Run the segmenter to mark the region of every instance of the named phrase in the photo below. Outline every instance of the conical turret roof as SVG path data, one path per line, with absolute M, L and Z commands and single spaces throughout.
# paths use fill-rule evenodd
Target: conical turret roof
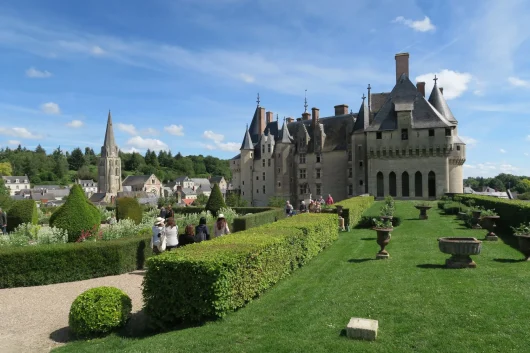
M 252 150 L 254 149 L 253 145 L 249 131 L 248 126 L 247 127 L 245 134 L 244 139 L 241 146 L 240 150 Z
M 448 121 L 456 123 L 457 122 L 452 113 L 436 82 L 435 83 L 433 89 L 428 100 L 431 105 L 441 114 L 445 117 Z
M 288 143 L 286 144 L 292 143 L 292 138 L 287 127 L 287 124 L 285 120 L 284 121 L 281 132 L 280 133 L 279 139 L 279 143 Z

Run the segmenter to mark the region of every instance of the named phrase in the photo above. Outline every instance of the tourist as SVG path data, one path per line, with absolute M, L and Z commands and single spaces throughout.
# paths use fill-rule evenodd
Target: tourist
M 167 205 L 166 209 L 166 213 L 165 218 L 166 220 L 170 218 L 174 218 L 174 212 L 171 205 L 169 205 L 171 204 Z
M 194 231 L 194 227 L 190 224 L 185 227 L 185 231 L 184 234 L 180 235 L 178 241 L 178 247 L 182 247 L 189 244 L 195 243 Z
M 1 209 L 3 208 L 0 208 L 0 224 L 2 228 L 2 232 L 3 234 L 7 234 L 7 229 L 6 231 L 7 223 L 7 216 L 6 212 Z
M 159 217 L 165 219 L 166 217 L 166 210 L 163 205 L 162 207 L 161 205 L 160 210 Z
M 170 250 L 177 247 L 178 243 L 178 226 L 177 226 L 173 217 L 167 219 L 165 228 L 166 244 L 166 250 Z
M 315 201 L 311 200 L 309 206 L 309 212 L 311 213 L 315 213 L 316 211 L 316 206 Z
M 317 202 L 322 206 L 325 204 L 325 201 L 322 196 L 319 196 L 319 198 Z
M 112 213 L 110 217 L 107 220 L 107 222 L 109 225 L 113 225 L 117 223 L 117 221 L 114 213 Z
M 328 199 L 327 197 L 326 204 L 329 205 L 333 205 L 334 201 L 331 195 L 332 194 L 328 194 Z
M 315 201 L 315 212 L 317 213 L 321 213 L 321 203 L 317 201 L 316 203 Z
M 293 207 L 290 202 L 291 201 L 286 201 L 285 211 L 288 218 L 289 217 L 293 215 Z
M 306 202 L 302 200 L 300 206 L 299 210 L 301 214 L 302 213 L 306 213 L 307 211 L 307 207 L 305 203 Z
M 160 217 L 157 217 L 154 225 L 152 228 L 151 248 L 155 254 L 158 254 L 164 251 L 164 225 L 164 219 Z
M 195 229 L 195 241 L 197 242 L 201 242 L 206 240 L 210 240 L 210 234 L 207 226 L 206 225 L 206 219 L 205 217 L 201 217 L 199 223 L 199 224 Z
M 213 232 L 215 237 L 224 236 L 222 235 L 230 234 L 230 231 L 227 223 L 225 218 L 223 214 L 219 214 L 217 220 L 216 224 L 214 226 L 214 232 Z

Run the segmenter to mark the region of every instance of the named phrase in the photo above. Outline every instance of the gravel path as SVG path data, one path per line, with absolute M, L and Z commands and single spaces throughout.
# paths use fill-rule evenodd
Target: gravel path
M 66 343 L 68 336 L 68 315 L 71 304 L 77 296 L 87 289 L 99 286 L 113 286 L 121 289 L 131 297 L 133 306 L 133 313 L 140 311 L 142 307 L 142 299 L 141 286 L 145 271 L 136 271 L 130 273 L 75 282 L 57 284 L 42 286 L 5 289 L 0 289 L 0 352 L 5 353 L 18 352 L 48 352 L 55 347 Z

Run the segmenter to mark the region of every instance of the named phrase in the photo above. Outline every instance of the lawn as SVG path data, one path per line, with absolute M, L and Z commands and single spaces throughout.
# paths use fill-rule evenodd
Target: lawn
M 393 231 L 391 243 L 386 247 L 391 256 L 389 260 L 374 260 L 378 247 L 375 240 L 375 232 L 368 229 L 355 229 L 348 233 L 341 233 L 340 239 L 310 262 L 242 309 L 229 315 L 225 319 L 198 327 L 189 328 L 139 339 L 124 338 L 118 335 L 87 342 L 75 342 L 60 348 L 55 352 L 329 352 L 521 352 L 529 350 L 530 321 L 527 316 L 530 299 L 530 264 L 517 261 L 524 257 L 518 251 L 503 242 L 484 242 L 481 254 L 473 257 L 477 265 L 476 269 L 447 270 L 441 266 L 449 256 L 438 251 L 437 238 L 445 236 L 470 236 L 482 239 L 487 231 L 464 229 L 454 216 L 442 216 L 435 207 L 429 211 L 429 221 L 416 220 L 419 213 L 410 202 L 396 202 L 397 214 L 403 217 L 403 223 Z M 351 317 L 379 319 L 379 335 L 375 342 L 349 340 L 340 333 Z M 382 203 L 375 203 L 369 213 L 380 207 Z

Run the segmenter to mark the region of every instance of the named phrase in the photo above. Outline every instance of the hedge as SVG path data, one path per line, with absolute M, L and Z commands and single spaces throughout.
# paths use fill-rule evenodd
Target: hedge
M 342 215 L 345 220 L 345 226 L 352 226 L 356 224 L 361 218 L 364 211 L 370 207 L 374 201 L 374 196 L 358 196 L 352 198 L 346 199 L 334 204 L 334 206 L 343 206 L 343 211 Z
M 202 207 L 197 207 L 191 206 L 189 207 L 174 207 L 173 210 L 175 214 L 183 214 L 183 215 L 200 213 L 204 211 L 204 208 Z
M 0 248 L 0 288 L 5 288 L 42 285 L 75 281 L 120 274 L 143 268 L 145 259 L 152 255 L 150 247 L 150 237 L 142 236 L 135 236 L 109 241 L 74 243 Z
M 34 200 L 18 200 L 14 201 L 10 208 L 7 212 L 7 231 L 10 232 L 12 231 L 21 224 L 26 223 L 38 224 L 38 216 L 36 204 Z
M 262 225 L 275 222 L 286 217 L 285 210 L 278 208 L 269 208 L 259 213 L 255 213 L 247 214 L 241 217 L 238 217 L 233 220 L 233 232 L 237 232 L 245 230 Z
M 116 199 L 116 219 L 119 221 L 123 219 L 131 219 L 136 224 L 140 224 L 142 220 L 142 212 L 143 214 L 142 208 L 136 199 L 131 197 L 121 197 Z
M 462 202 L 467 204 L 468 201 L 473 200 L 475 201 L 475 206 L 481 206 L 487 209 L 495 210 L 501 218 L 496 223 L 499 228 L 505 231 L 510 231 L 510 227 L 515 227 L 524 222 L 525 223 L 530 221 L 530 203 L 522 201 L 516 200 L 503 199 L 487 196 L 468 194 L 457 195 Z

